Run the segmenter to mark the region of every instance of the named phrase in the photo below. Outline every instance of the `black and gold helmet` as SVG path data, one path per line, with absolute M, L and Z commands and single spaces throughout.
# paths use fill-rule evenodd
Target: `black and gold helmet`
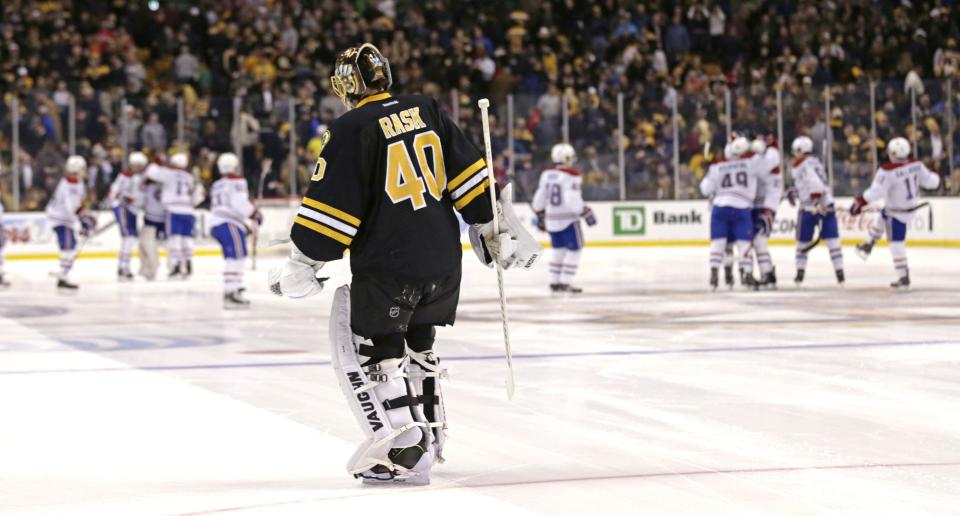
M 348 108 L 353 108 L 359 100 L 372 94 L 388 90 L 392 84 L 392 77 L 389 62 L 373 44 L 366 43 L 358 47 L 351 47 L 339 54 L 335 65 L 334 72 L 330 79 L 332 90 Z

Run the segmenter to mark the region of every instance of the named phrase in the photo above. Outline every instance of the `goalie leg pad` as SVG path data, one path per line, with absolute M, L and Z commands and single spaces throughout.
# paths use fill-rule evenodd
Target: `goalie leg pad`
M 364 441 L 346 464 L 348 472 L 369 482 L 393 482 L 428 483 L 434 455 L 434 449 L 429 433 L 424 431 L 427 425 L 415 417 L 417 400 L 410 393 L 405 376 L 406 359 L 390 358 L 370 362 L 364 352 L 374 349 L 367 340 L 353 334 L 350 324 L 350 290 L 344 285 L 336 291 L 331 316 L 330 336 L 332 347 L 332 361 L 340 386 L 366 437 Z
M 439 360 L 432 350 L 435 333 L 434 326 L 416 326 L 410 328 L 406 336 L 409 348 L 407 352 L 409 358 L 407 378 L 413 392 L 419 402 L 420 414 L 433 434 L 436 462 L 443 463 L 444 459 L 442 453 L 446 438 L 445 434 L 447 427 L 444 404 L 440 381 L 448 377 L 446 368 L 440 367 Z

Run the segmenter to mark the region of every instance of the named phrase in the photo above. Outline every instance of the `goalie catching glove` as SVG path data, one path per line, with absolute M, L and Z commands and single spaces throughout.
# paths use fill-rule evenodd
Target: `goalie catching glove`
M 494 235 L 493 221 L 483 224 L 472 225 L 469 229 L 469 236 L 472 248 L 482 263 L 489 267 L 493 267 L 493 262 L 495 258 L 504 269 L 509 269 L 517 266 L 527 269 L 531 268 L 542 254 L 542 248 L 533 238 L 517 217 L 513 209 L 512 200 L 513 185 L 509 185 L 502 190 L 497 205 L 497 214 L 500 234 Z
M 328 277 L 321 278 L 317 276 L 325 262 L 314 260 L 303 254 L 295 245 L 291 243 L 293 248 L 290 256 L 283 266 L 271 269 L 268 275 L 269 288 L 275 295 L 284 296 L 294 299 L 310 297 L 321 292 Z

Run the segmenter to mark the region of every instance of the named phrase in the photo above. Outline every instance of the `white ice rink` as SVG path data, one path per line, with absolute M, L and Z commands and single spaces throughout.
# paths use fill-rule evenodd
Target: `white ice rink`
M 467 256 L 458 325 L 439 331 L 437 347 L 452 375 L 445 387 L 450 428 L 446 463 L 435 467 L 431 486 L 368 487 L 349 477 L 343 468 L 361 435 L 331 371 L 326 333 L 332 288 L 307 302 L 272 298 L 265 289 L 264 272 L 279 259 L 261 260 L 259 271 L 246 277 L 254 305 L 250 312 L 221 311 L 219 258 L 198 258 L 196 278 L 188 282 L 116 284 L 112 260 L 80 260 L 74 271 L 82 290 L 75 296 L 56 295 L 49 273 L 56 262 L 8 261 L 7 271 L 14 288 L 0 293 L 0 515 L 345 514 L 543 514 L 547 515 L 724 514 L 955 514 L 960 513 L 960 249 L 909 248 L 914 290 L 891 293 L 892 265 L 884 247 L 865 265 L 846 248 L 848 286 L 836 288 L 824 248 L 812 252 L 806 289 L 793 288 L 792 248 L 774 248 L 782 286 L 777 292 L 707 292 L 706 248 L 586 249 L 579 282 L 588 292 L 577 300 L 547 296 L 545 263 L 535 273 L 507 273 L 518 387 L 515 400 L 506 400 L 495 276 Z M 329 265 L 332 286 L 349 280 L 344 264 Z

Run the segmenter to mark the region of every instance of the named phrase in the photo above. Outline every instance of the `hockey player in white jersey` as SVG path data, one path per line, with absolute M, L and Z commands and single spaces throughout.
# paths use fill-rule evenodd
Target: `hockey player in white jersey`
M 910 161 L 911 145 L 904 137 L 898 137 L 891 140 L 887 147 L 889 162 L 882 165 L 877 171 L 871 186 L 861 195 L 856 198 L 850 210 L 852 215 L 859 215 L 866 204 L 883 200 L 885 205 L 880 214 L 868 228 L 869 240 L 857 246 L 857 251 L 864 260 L 868 257 L 876 241 L 886 234 L 898 279 L 890 285 L 894 288 L 908 288 L 910 283 L 905 244 L 907 228 L 919 203 L 920 189 L 934 189 L 939 186 L 940 178 L 920 161 Z
M 166 226 L 167 246 L 170 264 L 170 278 L 180 277 L 186 280 L 192 273 L 193 242 L 195 234 L 195 205 L 199 203 L 198 196 L 202 197 L 202 192 L 196 188 L 194 176 L 187 170 L 189 163 L 188 156 L 184 153 L 177 153 L 170 157 L 169 166 L 151 165 L 146 168 L 146 177 L 162 185 L 161 199 L 166 213 Z
M 551 156 L 554 166 L 542 172 L 537 189 L 533 197 L 532 206 L 538 217 L 538 227 L 549 232 L 553 248 L 550 264 L 550 290 L 554 293 L 581 293 L 582 289 L 571 284 L 577 271 L 582 251 L 583 239 L 579 220 L 583 218 L 590 227 L 595 224 L 596 220 L 591 209 L 585 206 L 582 196 L 582 177 L 579 171 L 571 167 L 576 155 L 574 148 L 566 143 L 560 143 L 553 146 Z
M 262 216 L 250 200 L 246 181 L 244 177 L 238 173 L 239 161 L 236 155 L 231 153 L 224 153 L 217 158 L 217 165 L 222 177 L 213 184 L 210 191 L 211 203 L 211 234 L 221 245 L 225 262 L 223 274 L 224 296 L 224 309 L 248 308 L 250 303 L 243 295 L 243 281 L 244 261 L 247 254 L 246 236 L 247 232 L 246 220 L 251 219 L 259 225 L 262 221 Z
M 137 222 L 138 214 L 143 205 L 143 178 L 142 173 L 148 163 L 147 156 L 140 152 L 132 152 L 128 159 L 129 168 L 121 172 L 112 183 L 108 196 L 121 236 L 121 248 L 118 258 L 118 280 L 123 281 L 131 281 L 134 277 L 130 270 L 131 255 L 138 239 L 138 229 Z
M 732 240 L 737 243 L 742 285 L 755 289 L 757 285 L 752 275 L 752 258 L 748 251 L 753 235 L 751 212 L 757 189 L 757 169 L 755 160 L 748 155 L 750 144 L 746 137 L 737 137 L 725 147 L 725 159 L 711 165 L 700 185 L 701 193 L 706 197 L 712 197 L 710 270 L 710 285 L 715 290 L 718 286 L 719 281 L 718 270 L 724 258 L 727 241 Z
M 162 201 L 162 184 L 144 178 L 142 182 L 143 196 L 143 208 L 144 220 L 139 239 L 140 275 L 149 281 L 154 281 L 159 267 L 159 243 L 166 240 L 166 224 L 165 217 L 166 213 Z
M 829 251 L 837 281 L 841 286 L 845 281 L 842 251 L 833 197 L 823 165 L 813 154 L 813 142 L 808 136 L 800 136 L 795 139 L 791 146 L 794 159 L 791 171 L 800 205 L 797 230 L 796 275 L 794 281 L 799 286 L 804 280 L 808 253 L 814 238 L 815 228 L 820 227 L 819 239 L 824 241 Z
M 84 236 L 95 227 L 95 218 L 84 210 L 85 187 L 83 178 L 87 165 L 83 157 L 74 155 L 67 159 L 64 166 L 64 173 L 46 207 L 45 212 L 57 237 L 60 254 L 60 273 L 58 277 L 57 288 L 62 291 L 77 291 L 77 285 L 69 281 L 69 273 L 76 258 L 77 248 L 76 230 L 79 224 L 81 236 Z
M 3 225 L 3 219 L 4 207 L 1 198 L 0 201 L 0 290 L 2 290 L 10 287 L 10 283 L 4 278 L 4 255 L 6 239 L 6 234 Z
M 770 288 L 776 288 L 776 275 L 770 254 L 768 241 L 773 227 L 773 223 L 783 194 L 783 181 L 780 168 L 781 162 L 781 155 L 776 140 L 771 134 L 765 137 L 759 136 L 751 142 L 751 150 L 759 168 L 757 194 L 755 198 L 752 213 L 754 232 L 753 246 L 760 274 L 759 285 Z

